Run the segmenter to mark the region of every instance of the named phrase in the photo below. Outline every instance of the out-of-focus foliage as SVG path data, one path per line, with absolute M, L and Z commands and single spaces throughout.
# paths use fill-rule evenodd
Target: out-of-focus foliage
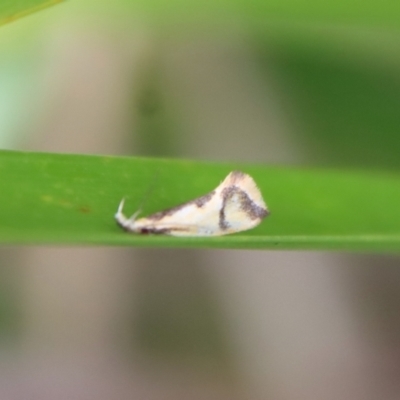
M 10 22 L 21 17 L 29 14 L 49 6 L 62 2 L 64 0 L 20 0 L 16 1 L 10 0 L 3 0 L 0 4 L 0 25 Z
M 269 20 L 286 20 L 307 22 L 352 24 L 359 25 L 400 27 L 400 4 L 394 0 L 384 0 L 377 2 L 357 0 L 330 0 L 326 1 L 310 0 L 299 1 L 295 0 L 209 0 L 197 1 L 173 0 L 169 1 L 159 0 L 120 0 L 115 3 L 119 6 L 124 6 L 133 10 L 144 12 L 150 16 L 159 16 L 163 20 L 179 22 L 185 25 L 185 20 L 199 19 L 229 20 L 230 17 L 239 17 L 252 23 L 264 23 Z M 99 3 L 94 0 L 88 0 L 84 3 L 93 8 Z
M 326 165 L 338 167 L 358 167 L 396 169 L 400 167 L 398 152 L 400 145 L 399 125 L 400 93 L 399 75 L 400 63 L 400 35 L 376 33 L 354 29 L 330 28 L 299 29 L 297 36 L 294 29 L 282 34 L 275 32 L 267 39 L 268 35 L 259 41 L 260 66 L 269 74 L 271 67 L 285 87 L 292 106 L 293 116 L 299 127 L 310 164 Z

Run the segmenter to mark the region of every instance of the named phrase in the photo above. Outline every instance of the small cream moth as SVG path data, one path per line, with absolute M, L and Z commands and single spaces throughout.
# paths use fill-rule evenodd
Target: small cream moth
M 175 236 L 219 236 L 247 230 L 256 227 L 263 219 L 269 215 L 269 211 L 256 184 L 250 175 L 238 171 L 232 171 L 216 189 L 205 195 L 167 210 L 161 211 L 144 218 L 135 219 L 139 215 L 139 210 L 128 219 L 123 213 L 124 199 L 120 202 L 115 218 L 119 226 L 127 231 L 142 234 L 163 234 Z

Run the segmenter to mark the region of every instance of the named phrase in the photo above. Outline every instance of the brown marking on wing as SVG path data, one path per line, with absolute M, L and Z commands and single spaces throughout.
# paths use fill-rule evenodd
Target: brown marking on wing
M 221 230 L 225 230 L 229 228 L 229 223 L 226 219 L 225 212 L 225 208 L 227 203 L 234 195 L 238 195 L 240 208 L 248 215 L 251 220 L 262 219 L 266 217 L 269 213 L 269 211 L 259 206 L 249 197 L 247 193 L 235 186 L 230 186 L 222 190 L 221 194 L 223 201 L 221 209 L 219 213 L 219 226 Z
M 198 208 L 202 208 L 207 202 L 209 202 L 215 193 L 215 191 L 213 191 L 201 197 L 200 197 L 173 207 L 153 214 L 145 218 L 155 221 L 156 221 L 160 220 L 166 216 L 170 216 L 172 215 L 186 206 L 193 204 L 195 204 Z
M 215 190 L 214 190 L 209 193 L 193 200 L 189 202 L 189 204 L 191 203 L 196 204 L 197 207 L 202 208 L 205 204 L 209 202 L 215 194 Z
M 219 212 L 219 226 L 221 230 L 225 230 L 229 228 L 230 226 L 228 222 L 226 221 L 225 214 L 225 204 L 224 202 Z
M 152 228 L 148 227 L 150 228 L 141 228 L 139 232 L 139 233 L 144 235 L 151 234 L 168 234 L 170 231 L 170 229 L 166 228 Z
M 164 234 L 168 235 L 169 234 L 173 231 L 187 231 L 187 229 L 183 227 L 165 228 L 150 227 L 146 227 L 140 229 L 139 233 L 142 234 L 146 235 L 147 234 Z

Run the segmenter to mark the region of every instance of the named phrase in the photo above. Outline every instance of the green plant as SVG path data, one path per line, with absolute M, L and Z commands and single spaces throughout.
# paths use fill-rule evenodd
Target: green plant
M 161 247 L 174 247 L 351 250 L 396 251 L 400 250 L 400 218 L 397 207 L 400 202 L 400 176 L 396 173 L 398 146 L 397 124 L 398 116 L 398 92 L 387 77 L 393 77 L 377 67 L 356 70 L 354 79 L 344 80 L 343 63 L 335 63 L 331 52 L 324 58 L 315 56 L 319 38 L 304 31 L 304 37 L 281 35 L 274 41 L 276 52 L 271 55 L 298 95 L 302 120 L 309 134 L 310 149 L 316 144 L 328 167 L 291 168 L 199 162 L 189 160 L 66 155 L 0 151 L 0 242 L 10 244 L 46 244 L 115 245 Z M 128 195 L 126 213 L 134 211 L 155 174 L 160 175 L 155 193 L 145 205 L 144 214 L 160 210 L 194 198 L 211 190 L 233 169 L 241 169 L 251 174 L 259 185 L 271 211 L 271 216 L 254 230 L 225 237 L 211 238 L 176 238 L 164 236 L 146 236 L 125 234 L 114 224 L 113 215 L 121 198 Z M 29 1 L 16 3 L 9 1 L 0 6 L 0 21 L 4 22 L 48 3 L 40 1 Z M 371 93 L 388 102 L 379 108 L 380 101 L 368 105 L 372 111 L 365 116 L 356 103 L 365 100 Z M 372 127 L 370 131 L 354 129 L 354 121 L 361 118 L 366 127 Z M 349 104 L 343 104 L 340 84 L 344 82 L 343 91 L 348 91 Z M 313 165 L 322 164 L 313 151 L 310 156 Z M 365 82 L 369 82 L 372 92 L 364 97 Z M 341 148 L 344 156 L 343 162 L 334 162 Z M 332 83 L 331 93 L 324 88 L 327 81 Z M 338 135 L 349 126 L 348 136 Z M 381 126 L 383 135 L 377 137 L 376 132 Z M 326 124 L 337 117 L 337 125 Z M 245 7 L 238 0 L 234 7 Z M 326 136 L 315 134 L 326 130 Z M 258 43 L 263 43 L 256 34 Z

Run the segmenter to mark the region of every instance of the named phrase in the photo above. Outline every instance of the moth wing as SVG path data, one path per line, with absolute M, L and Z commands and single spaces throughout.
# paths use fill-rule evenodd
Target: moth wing
M 161 233 L 176 236 L 218 236 L 250 229 L 258 225 L 269 213 L 260 191 L 253 179 L 247 174 L 233 170 L 215 190 L 204 196 L 180 205 L 134 221 L 134 231 L 139 232 Z
M 152 233 L 161 233 L 166 235 L 188 237 L 192 236 L 197 237 L 218 236 L 226 234 L 228 232 L 223 232 L 214 225 L 200 224 L 172 224 L 174 225 L 160 223 L 154 228 L 157 230 Z
M 222 205 L 222 200 L 220 196 L 210 195 L 209 200 L 200 206 L 195 201 L 191 201 L 170 209 L 136 220 L 135 224 L 138 229 L 145 228 L 162 232 L 166 234 L 177 236 L 214 236 L 219 229 L 219 211 Z
M 269 213 L 260 191 L 253 179 L 248 175 L 242 172 L 236 171 L 232 171 L 225 179 L 217 189 L 220 193 L 222 201 L 219 226 L 227 233 L 231 233 L 250 229 L 258 225 Z
M 226 199 L 223 210 L 223 216 L 220 222 L 221 227 L 223 228 L 225 233 L 229 233 L 242 231 L 250 229 L 256 226 L 261 222 L 263 217 L 251 214 L 251 212 L 246 205 L 243 193 L 244 192 L 238 191 L 233 193 L 230 197 Z M 257 206 L 253 203 L 252 207 L 258 207 L 259 210 L 263 210 Z
M 218 189 L 220 188 L 222 189 L 227 187 L 234 186 L 238 188 L 247 194 L 252 201 L 260 207 L 267 210 L 267 206 L 264 201 L 260 190 L 252 177 L 249 175 L 239 171 L 232 171 L 219 186 Z
M 187 213 L 179 215 L 177 219 L 171 216 L 171 220 L 166 219 L 161 221 L 157 226 L 168 226 L 171 235 L 178 236 L 218 236 L 248 230 L 260 224 L 263 218 L 268 215 L 268 210 L 261 196 L 260 199 L 252 197 L 246 192 L 239 187 L 234 187 L 230 186 L 227 192 L 222 191 L 220 196 L 221 200 L 217 205 L 210 204 L 210 207 L 205 209 L 200 214 L 198 209 L 186 209 Z

